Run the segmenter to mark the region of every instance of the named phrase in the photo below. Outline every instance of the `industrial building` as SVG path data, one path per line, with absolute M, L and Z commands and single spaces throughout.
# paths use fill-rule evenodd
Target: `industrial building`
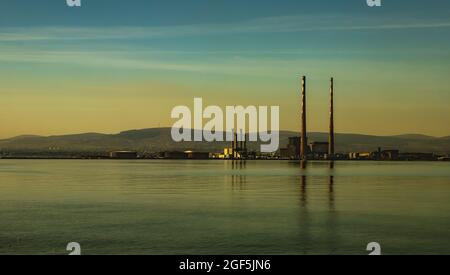
M 369 152 L 355 152 L 349 153 L 349 159 L 352 160 L 398 160 L 399 158 L 399 150 L 383 150 L 379 147 L 377 151 Z
M 306 150 L 306 154 L 308 157 L 308 159 L 324 159 L 328 158 L 329 148 L 329 142 L 312 142 L 308 144 Z M 286 148 L 280 149 L 280 157 L 283 159 L 300 159 L 300 137 L 290 137 L 289 142 Z
M 167 159 L 171 159 L 175 160 L 180 159 L 193 159 L 197 160 L 208 159 L 210 158 L 210 153 L 208 152 L 183 151 L 183 152 L 180 151 L 168 151 L 163 153 L 163 158 Z
M 231 144 L 231 147 L 227 148 L 224 148 L 224 150 L 223 155 L 220 155 L 220 158 L 227 159 L 239 160 L 242 159 L 248 159 L 249 155 L 247 145 L 248 134 L 243 134 L 243 132 L 241 129 L 240 138 L 238 138 L 238 136 L 237 132 L 233 130 L 233 140 Z
M 435 154 L 431 153 L 402 153 L 400 154 L 399 155 L 399 159 L 405 161 L 434 161 L 438 160 L 438 158 Z
M 439 159 L 435 154 L 431 153 L 402 153 L 398 150 L 382 150 L 379 147 L 378 151 L 370 152 L 354 152 L 349 154 L 349 160 L 368 160 L 391 161 L 396 161 L 398 160 L 403 161 L 435 161 Z
M 186 154 L 184 152 L 178 151 L 167 151 L 162 153 L 162 157 L 166 159 L 186 159 Z
M 351 152 L 353 153 L 349 153 L 349 159 L 352 160 L 372 160 L 373 154 L 374 153 L 368 152 Z
M 189 151 L 185 151 L 184 153 L 187 159 L 193 159 L 197 160 L 208 159 L 210 158 L 210 153 L 208 152 L 199 152 Z
M 301 158 L 300 157 L 300 148 L 301 138 L 299 137 L 290 137 L 289 140 L 288 147 L 287 147 L 290 158 L 297 159 Z
M 309 144 L 309 152 L 311 156 L 315 159 L 322 159 L 327 158 L 329 151 L 329 142 L 313 142 Z
M 135 151 L 112 151 L 114 152 L 110 152 L 110 158 L 115 159 L 137 159 L 138 157 L 138 153 Z
M 399 150 L 383 150 L 385 151 L 381 151 L 380 158 L 382 160 L 398 160 L 399 158 L 400 153 Z

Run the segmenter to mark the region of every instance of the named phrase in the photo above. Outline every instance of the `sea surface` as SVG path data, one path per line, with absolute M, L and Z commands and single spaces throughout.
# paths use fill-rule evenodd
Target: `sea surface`
M 377 242 L 381 245 L 382 254 L 450 254 L 450 164 L 436 162 L 309 162 L 304 169 L 299 163 L 284 161 L 171 161 L 59 160 L 0 160 L 0 254 L 68 254 L 66 247 L 69 242 L 79 242 L 83 254 L 206 254 L 210 255 L 225 254 L 354 254 L 367 255 L 367 243 Z

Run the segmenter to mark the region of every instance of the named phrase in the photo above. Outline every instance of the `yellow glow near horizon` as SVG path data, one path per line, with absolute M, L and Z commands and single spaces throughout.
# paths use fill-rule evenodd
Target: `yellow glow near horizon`
M 214 94 L 210 96 L 210 86 L 200 89 L 190 86 L 183 86 L 170 83 L 122 83 L 121 85 L 108 87 L 100 85 L 96 87 L 80 85 L 61 92 L 50 91 L 43 87 L 35 88 L 30 87 L 21 91 L 10 89 L 8 96 L 2 95 L 2 107 L 0 111 L 0 121 L 1 125 L 0 138 L 7 138 L 23 134 L 48 135 L 58 135 L 90 132 L 115 133 L 126 130 L 159 127 L 170 127 L 174 121 L 170 117 L 171 109 L 177 105 L 192 106 L 194 96 L 202 96 L 206 105 L 217 105 L 223 107 L 227 105 L 280 105 L 281 130 L 300 131 L 299 112 L 300 100 L 297 88 L 293 84 L 292 91 L 280 91 L 278 96 L 272 95 L 260 87 L 252 91 L 236 89 L 230 93 L 230 87 L 217 87 Z M 385 102 L 384 98 L 369 97 L 357 99 L 356 94 L 336 88 L 336 131 L 344 133 L 358 133 L 378 135 L 392 135 L 410 133 L 420 133 L 437 136 L 449 136 L 450 130 L 448 120 L 449 110 L 447 104 L 435 98 L 429 98 L 427 104 L 418 101 L 414 98 L 406 98 L 400 103 L 394 100 Z M 326 85 L 321 85 L 319 94 L 318 87 L 310 85 L 308 101 L 308 130 L 326 132 L 328 128 L 328 102 Z M 256 101 L 252 96 L 258 92 L 262 95 Z

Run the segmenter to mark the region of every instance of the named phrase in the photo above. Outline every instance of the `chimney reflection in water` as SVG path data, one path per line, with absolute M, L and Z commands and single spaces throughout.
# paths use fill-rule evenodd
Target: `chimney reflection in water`
M 335 203 L 334 176 L 334 172 L 335 164 L 333 160 L 328 163 L 329 167 L 329 174 L 327 178 L 328 180 L 328 197 L 329 209 L 332 211 L 336 210 L 335 209 Z M 303 172 L 303 174 L 301 177 L 301 197 L 300 195 L 301 204 L 302 208 L 306 208 L 308 202 L 307 198 L 308 177 L 306 172 L 308 168 L 307 162 L 305 161 L 301 161 L 301 168 Z
M 236 189 L 243 190 L 247 181 L 247 178 L 245 174 L 244 175 L 239 171 L 246 169 L 247 164 L 246 160 L 233 160 L 232 162 L 231 160 L 232 166 L 232 170 L 233 172 L 231 178 L 232 176 L 232 183 L 233 189 Z

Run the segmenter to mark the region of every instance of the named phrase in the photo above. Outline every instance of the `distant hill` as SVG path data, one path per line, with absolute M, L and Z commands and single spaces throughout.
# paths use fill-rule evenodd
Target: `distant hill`
M 171 140 L 171 128 L 155 128 L 149 129 L 125 131 L 117 134 L 109 134 L 89 133 L 73 135 L 50 136 L 46 137 L 40 136 L 21 136 L 9 139 L 0 140 L 0 151 L 15 152 L 47 152 L 51 151 L 66 152 L 107 152 L 117 150 L 136 150 L 142 152 L 156 152 L 172 150 L 192 150 L 201 151 L 220 152 L 224 147 L 229 146 L 229 142 L 216 142 L 212 143 L 202 142 L 189 142 L 177 143 Z M 385 137 L 355 134 L 336 134 L 336 152 L 373 151 L 380 147 L 383 149 L 398 149 L 404 152 L 432 152 L 442 154 L 450 154 L 450 137 L 439 138 L 420 135 L 406 135 Z M 280 131 L 280 146 L 285 148 L 289 137 L 299 135 L 298 133 L 286 131 Z M 309 141 L 328 141 L 328 133 L 308 133 Z M 260 145 L 257 141 L 256 143 L 249 143 L 249 147 L 253 150 L 259 150 Z
M 435 137 L 425 135 L 417 134 L 404 134 L 406 135 L 402 135 L 392 136 L 395 137 L 406 139 L 416 139 L 431 140 L 435 138 Z

